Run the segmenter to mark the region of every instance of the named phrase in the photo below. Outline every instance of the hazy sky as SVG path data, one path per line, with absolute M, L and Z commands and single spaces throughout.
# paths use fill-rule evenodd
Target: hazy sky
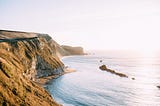
M 0 0 L 0 29 L 4 29 L 26 31 L 47 33 L 51 35 L 58 43 L 62 44 L 66 44 L 75 46 L 79 45 L 84 47 L 86 49 L 160 49 L 159 44 L 160 46 L 160 0 Z

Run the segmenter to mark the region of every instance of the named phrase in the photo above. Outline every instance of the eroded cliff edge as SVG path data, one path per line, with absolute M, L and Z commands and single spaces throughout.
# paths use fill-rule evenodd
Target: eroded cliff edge
M 52 75 L 61 75 L 64 71 L 64 65 L 57 56 L 63 56 L 69 53 L 72 54 L 71 52 L 64 49 L 57 43 L 48 35 L 46 34 L 32 33 L 22 32 L 12 31 L 0 30 L 0 104 L 4 105 L 19 105 L 23 106 L 27 105 L 34 106 L 42 106 L 40 105 L 46 106 L 59 105 L 52 98 L 48 92 L 39 86 L 35 83 L 34 82 L 37 78 L 46 77 Z

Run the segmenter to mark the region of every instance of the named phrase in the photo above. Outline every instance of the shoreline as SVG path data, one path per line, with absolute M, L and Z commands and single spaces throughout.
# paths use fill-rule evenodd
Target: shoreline
M 71 68 L 65 68 L 63 73 L 55 75 L 47 76 L 49 77 L 38 78 L 34 81 L 35 83 L 41 86 L 43 86 L 49 82 L 50 80 L 55 79 L 65 74 L 72 73 L 72 72 L 76 72 L 76 70 Z
M 49 82 L 50 80 L 55 79 L 65 74 L 72 73 L 72 72 L 76 72 L 76 70 L 74 69 L 70 68 L 66 67 L 68 68 L 64 68 L 64 72 L 60 74 L 48 76 L 48 77 L 37 78 L 35 82 L 34 80 L 35 83 L 43 87 L 43 86 Z M 67 58 L 77 56 L 86 56 L 84 55 L 69 55 L 67 56 L 61 56 L 59 57 L 61 61 L 65 58 Z

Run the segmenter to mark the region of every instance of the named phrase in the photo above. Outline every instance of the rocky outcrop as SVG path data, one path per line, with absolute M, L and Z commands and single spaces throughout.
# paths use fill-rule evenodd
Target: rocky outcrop
M 10 105 L 31 106 L 50 106 L 59 105 L 52 98 L 48 92 L 34 82 L 38 79 L 36 78 L 46 77 L 52 75 L 61 75 L 64 71 L 64 65 L 59 59 L 57 55 L 60 52 L 57 49 L 58 44 L 48 35 L 47 34 L 31 33 L 24 32 L 10 31 L 0 30 L 0 104 L 4 106 Z
M 52 75 L 56 75 L 64 73 L 63 72 L 63 66 L 59 67 L 53 69 L 51 65 L 52 64 L 47 63 L 41 56 L 37 56 L 37 60 L 36 67 L 35 67 L 37 71 L 36 78 L 47 77 Z
M 106 71 L 121 77 L 125 77 L 127 78 L 129 77 L 125 74 L 117 72 L 114 70 L 112 70 L 106 67 L 106 65 L 102 65 L 98 68 L 102 70 L 102 71 Z

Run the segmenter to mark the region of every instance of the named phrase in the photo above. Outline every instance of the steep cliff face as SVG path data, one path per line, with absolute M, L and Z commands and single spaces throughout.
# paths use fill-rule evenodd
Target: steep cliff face
M 68 55 L 84 55 L 84 51 L 82 47 L 71 47 L 73 46 L 62 45 L 61 47 L 66 51 L 68 52 L 65 52 L 67 56 Z
M 43 106 L 54 105 L 58 105 L 52 98 L 47 91 L 35 84 L 34 82 L 37 78 L 50 76 L 51 75 L 57 75 L 62 74 L 64 70 L 63 71 L 64 65 L 59 59 L 57 55 L 58 51 L 56 50 L 57 44 L 52 40 L 50 36 L 46 34 L 30 33 L 22 32 L 8 31 L 0 30 L 0 104 L 5 106 L 8 105 L 19 105 L 23 106 L 27 105 L 34 106 Z

